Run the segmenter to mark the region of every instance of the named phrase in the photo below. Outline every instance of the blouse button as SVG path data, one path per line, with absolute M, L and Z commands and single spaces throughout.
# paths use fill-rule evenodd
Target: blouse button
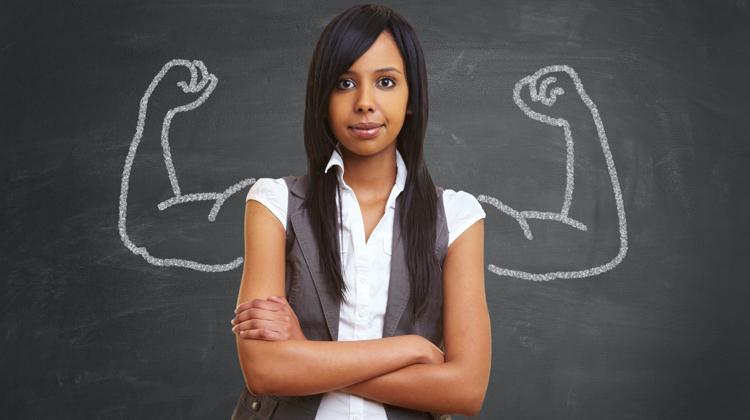
M 252 409 L 258 411 L 260 407 L 260 403 L 256 401 L 252 403 Z
M 362 317 L 366 316 L 367 312 L 367 311 L 363 309 L 359 311 L 359 316 Z

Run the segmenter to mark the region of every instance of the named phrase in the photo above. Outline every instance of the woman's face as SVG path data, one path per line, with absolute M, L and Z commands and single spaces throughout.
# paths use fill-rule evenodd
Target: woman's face
M 411 115 L 411 107 L 407 106 L 408 100 L 408 90 L 404 62 L 392 36 L 384 30 L 375 42 L 339 79 L 329 98 L 327 120 L 334 135 L 344 149 L 359 156 L 370 156 L 392 149 L 395 154 L 397 136 L 403 125 L 406 115 Z

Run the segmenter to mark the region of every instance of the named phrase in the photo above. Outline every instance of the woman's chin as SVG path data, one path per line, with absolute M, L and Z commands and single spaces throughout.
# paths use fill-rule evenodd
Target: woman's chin
M 384 144 L 373 139 L 360 139 L 345 145 L 341 141 L 342 151 L 345 150 L 344 153 L 348 152 L 359 157 L 369 157 L 378 155 L 385 152 L 390 148 L 391 144 L 395 145 L 395 140 L 389 144 Z

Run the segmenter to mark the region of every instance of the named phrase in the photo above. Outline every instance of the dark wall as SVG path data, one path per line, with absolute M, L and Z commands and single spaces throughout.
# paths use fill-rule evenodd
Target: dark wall
M 387 2 L 415 26 L 427 58 L 431 108 L 425 154 L 436 185 L 471 193 L 484 202 L 486 283 L 493 335 L 492 375 L 480 419 L 750 419 L 750 283 L 750 116 L 748 70 L 750 63 L 750 4 L 746 1 L 591 1 Z M 244 199 L 252 179 L 305 173 L 302 124 L 307 69 L 315 43 L 328 20 L 355 2 L 130 1 L 19 1 L 0 4 L 0 177 L 2 255 L 0 259 L 0 418 L 229 418 L 244 384 L 230 327 L 241 277 Z M 187 94 L 176 83 L 190 81 L 189 63 L 204 80 L 193 60 L 200 60 L 215 79 Z M 173 171 L 171 180 L 160 138 L 165 127 Z M 167 127 L 163 122 L 171 109 L 193 103 L 201 106 L 176 113 Z M 151 90 L 152 81 L 174 59 L 189 60 L 166 71 Z M 529 86 L 548 86 L 543 101 L 529 93 Z M 160 211 L 157 205 L 179 195 L 182 201 Z M 217 199 L 222 203 L 214 222 L 208 218 Z M 555 87 L 564 91 L 549 102 Z

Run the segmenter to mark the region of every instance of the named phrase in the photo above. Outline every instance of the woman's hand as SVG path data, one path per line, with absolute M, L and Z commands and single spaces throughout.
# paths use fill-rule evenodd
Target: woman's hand
M 256 299 L 243 303 L 234 310 L 237 315 L 232 321 L 233 331 L 243 338 L 261 340 L 273 341 L 296 340 L 306 340 L 295 314 L 284 297 L 270 296 L 268 300 Z

